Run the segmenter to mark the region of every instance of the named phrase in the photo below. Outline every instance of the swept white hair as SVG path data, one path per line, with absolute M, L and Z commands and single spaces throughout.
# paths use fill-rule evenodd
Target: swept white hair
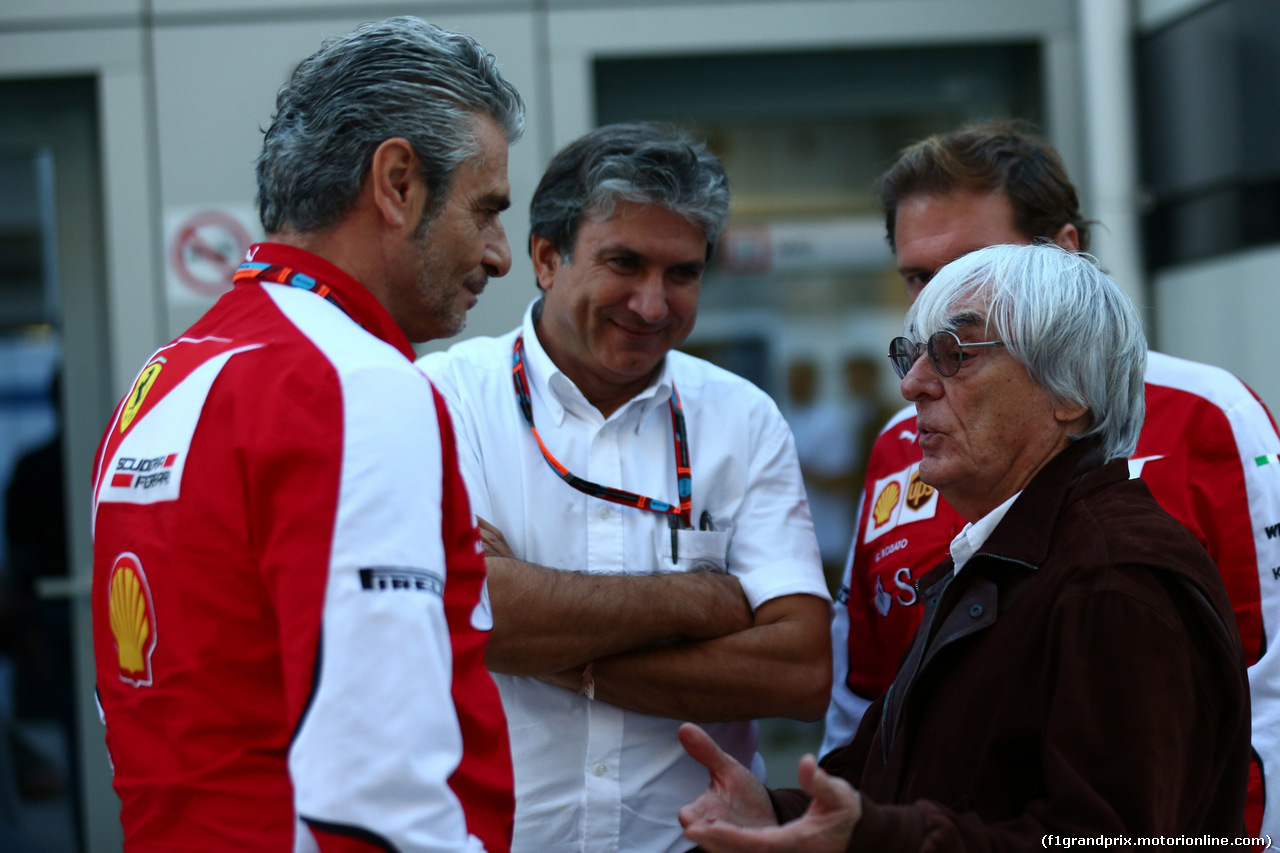
M 1090 428 L 1075 439 L 1098 434 L 1106 460 L 1125 458 L 1134 452 L 1145 413 L 1144 383 L 1147 343 L 1139 316 L 1127 294 L 1086 254 L 1069 252 L 1051 243 L 1026 245 L 998 245 L 975 251 L 944 266 L 923 290 L 904 320 L 907 336 L 921 342 L 937 331 L 957 328 L 965 323 L 956 308 L 969 302 L 985 307 L 987 337 L 1003 339 L 1009 352 L 1056 403 L 1084 404 L 1093 418 Z

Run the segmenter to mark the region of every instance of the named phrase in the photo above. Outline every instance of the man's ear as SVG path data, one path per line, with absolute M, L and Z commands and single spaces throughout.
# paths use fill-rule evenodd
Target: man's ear
M 1078 230 L 1073 223 L 1068 222 L 1064 224 L 1054 236 L 1052 241 L 1058 246 L 1071 252 L 1077 252 L 1080 250 L 1079 235 Z
M 543 236 L 534 235 L 530 236 L 530 254 L 539 285 L 545 291 L 552 287 L 556 273 L 562 264 L 563 260 L 551 240 Z
M 1080 434 L 1087 430 L 1092 424 L 1093 418 L 1087 406 L 1082 403 L 1068 402 L 1064 402 L 1054 405 L 1054 416 L 1057 421 L 1070 427 L 1069 434 Z
M 368 177 L 373 203 L 383 223 L 395 230 L 414 230 L 427 203 L 427 188 L 421 174 L 421 163 L 411 144 L 405 138 L 395 137 L 383 141 L 374 152 Z

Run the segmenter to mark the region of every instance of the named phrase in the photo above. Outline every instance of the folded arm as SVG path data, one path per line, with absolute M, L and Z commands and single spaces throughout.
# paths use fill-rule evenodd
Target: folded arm
M 707 572 L 638 575 L 613 575 L 565 572 L 520 561 L 510 557 L 491 556 L 486 559 L 494 621 L 485 661 L 492 671 L 513 675 L 546 675 L 576 667 L 579 674 L 575 689 L 581 684 L 581 668 L 590 661 L 668 641 L 703 639 L 733 634 L 753 626 L 751 611 L 737 579 L 723 573 Z
M 819 719 L 827 707 L 831 683 L 831 654 L 827 602 L 811 595 L 789 595 L 765 602 L 755 613 L 753 624 L 748 629 L 714 639 L 636 651 L 595 660 L 592 667 L 596 699 L 643 713 L 697 722 L 711 722 L 777 716 L 813 721 Z M 574 670 L 553 679 L 564 687 L 575 688 L 581 683 L 581 672 Z

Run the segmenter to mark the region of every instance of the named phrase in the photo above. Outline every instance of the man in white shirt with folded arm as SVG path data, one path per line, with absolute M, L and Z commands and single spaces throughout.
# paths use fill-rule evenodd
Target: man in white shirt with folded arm
M 469 340 L 419 361 L 449 402 L 458 434 L 459 463 L 485 534 L 493 628 L 486 658 L 501 691 L 512 740 L 517 799 L 514 851 L 687 851 L 676 811 L 706 789 L 707 772 L 685 755 L 675 736 L 681 721 L 701 721 L 725 750 L 762 772 L 756 750 L 755 718 L 777 715 L 815 721 L 824 712 L 830 687 L 829 601 L 791 434 L 773 402 L 749 381 L 674 350 L 694 327 L 702 272 L 728 213 L 728 189 L 720 162 L 689 138 L 648 124 L 598 128 L 554 157 L 532 201 L 530 250 L 540 291 L 519 327 L 503 337 Z

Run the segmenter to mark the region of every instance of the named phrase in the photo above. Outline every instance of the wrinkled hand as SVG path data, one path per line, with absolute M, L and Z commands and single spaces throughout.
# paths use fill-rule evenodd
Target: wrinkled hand
M 478 517 L 477 519 L 485 557 L 499 557 L 514 558 L 513 552 L 506 541 L 503 533 L 484 519 Z
M 764 786 L 749 770 L 722 750 L 702 728 L 692 723 L 684 723 L 677 732 L 680 742 L 690 756 L 708 768 L 710 779 L 709 787 L 698 799 L 679 810 L 678 817 L 689 839 L 699 841 L 692 833 L 710 826 L 725 824 L 736 827 L 764 827 L 777 826 L 771 802 Z
M 681 809 L 679 815 L 686 837 L 710 853 L 785 853 L 790 850 L 808 853 L 843 853 L 862 814 L 862 801 L 859 793 L 844 780 L 831 776 L 818 767 L 813 755 L 805 755 L 800 762 L 797 775 L 802 788 L 813 799 L 806 813 L 796 820 L 778 827 L 766 790 L 744 767 L 718 749 L 706 734 L 695 726 L 687 724 L 680 728 L 680 740 L 690 755 L 708 767 L 712 778 L 708 791 L 692 804 Z

